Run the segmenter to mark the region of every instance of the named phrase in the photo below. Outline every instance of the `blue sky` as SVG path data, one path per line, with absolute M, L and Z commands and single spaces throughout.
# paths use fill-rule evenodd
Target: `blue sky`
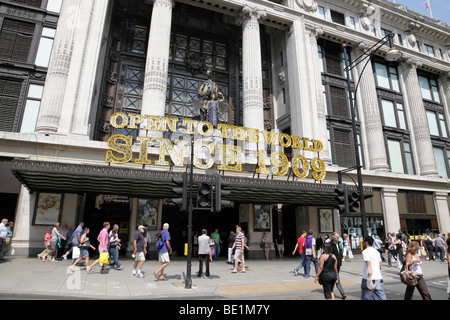
M 430 5 L 433 18 L 441 20 L 445 22 L 450 26 L 450 0 L 429 0 Z M 430 10 L 426 11 L 426 4 L 427 0 L 389 0 L 390 2 L 399 3 L 405 5 L 409 9 L 427 17 L 431 17 L 430 14 Z

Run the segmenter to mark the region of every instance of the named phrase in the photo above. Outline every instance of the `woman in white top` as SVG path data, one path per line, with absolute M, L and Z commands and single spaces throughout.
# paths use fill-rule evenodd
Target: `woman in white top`
M 423 300 L 432 300 L 426 284 L 423 275 L 422 266 L 422 262 L 418 254 L 419 249 L 419 245 L 417 241 L 412 241 L 408 247 L 405 263 L 406 265 L 406 269 L 413 272 L 418 277 L 417 286 L 407 286 L 404 297 L 404 300 L 412 300 L 414 291 L 416 287 L 421 295 Z
M 342 262 L 345 262 L 345 259 L 347 255 L 348 254 L 350 262 L 351 260 L 352 262 L 353 256 L 351 249 L 350 241 L 348 235 L 344 233 L 343 236 L 343 245 L 344 247 L 342 257 Z

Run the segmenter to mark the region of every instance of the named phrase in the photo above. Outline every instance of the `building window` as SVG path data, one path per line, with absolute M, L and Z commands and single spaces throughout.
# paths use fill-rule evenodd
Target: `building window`
M 382 113 L 383 115 L 384 125 L 398 129 L 407 130 L 405 115 L 404 108 L 402 103 L 394 102 L 389 100 L 381 99 Z
M 351 16 L 349 18 L 349 24 L 352 29 L 356 29 L 356 25 L 355 18 Z
M 34 32 L 35 24 L 11 19 L 5 18 L 0 33 L 0 60 L 10 60 L 20 62 L 27 62 Z
M 419 75 L 418 77 L 421 89 L 423 99 L 430 100 L 439 103 L 441 103 L 437 81 L 437 80 L 430 77 Z
M 51 12 L 60 13 L 61 8 L 62 4 L 62 0 L 48 0 L 47 7 L 47 11 Z
M 431 135 L 441 137 L 448 138 L 447 126 L 446 125 L 445 117 L 443 113 L 431 110 L 426 110 L 427 119 L 430 132 Z
M 430 56 L 435 57 L 435 52 L 433 46 L 432 46 L 425 44 L 424 45 L 425 53 L 429 55 Z
M 13 0 L 13 2 L 14 2 L 25 4 L 34 7 L 40 8 L 41 6 L 42 0 Z
M 18 103 L 22 86 L 22 81 L 18 81 L 0 78 L 0 101 L 1 113 L 2 115 L 0 121 L 0 131 L 14 132 L 14 125 Z
M 355 160 L 353 142 L 353 135 L 351 130 L 342 129 L 338 128 L 334 128 L 332 132 L 333 158 L 333 163 L 338 165 L 342 167 L 351 167 L 355 165 Z
M 375 74 L 376 72 L 377 85 L 385 89 L 389 89 L 398 92 L 400 92 L 399 79 L 398 75 L 397 68 L 389 66 L 376 62 L 374 64 Z
M 449 153 L 448 149 L 445 153 L 445 149 L 438 147 L 433 147 L 434 156 L 437 168 L 438 173 L 441 177 L 446 178 L 448 178 L 448 168 L 449 160 L 448 155 L 449 157 Z
M 405 142 L 401 140 L 387 138 L 387 146 L 391 171 L 397 173 L 414 174 L 414 170 L 412 158 L 411 147 L 409 142 Z
M 52 28 L 44 27 L 42 31 L 42 32 L 36 58 L 34 63 L 38 66 L 47 68 L 49 64 L 51 54 L 55 35 L 56 31 L 56 29 Z
M 322 6 L 318 6 L 318 10 L 319 16 L 323 19 L 325 19 L 325 8 Z
M 35 132 L 36 125 L 41 102 L 44 85 L 30 84 L 23 117 L 20 132 L 23 133 L 31 133 Z
M 345 25 L 345 18 L 344 14 L 337 12 L 333 10 L 330 10 L 331 18 L 332 21 L 339 24 L 344 25 Z

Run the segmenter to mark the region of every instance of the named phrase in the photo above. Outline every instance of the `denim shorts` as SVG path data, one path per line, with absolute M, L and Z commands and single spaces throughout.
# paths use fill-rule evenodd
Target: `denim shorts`
M 86 249 L 80 249 L 80 256 L 81 254 L 84 258 L 85 257 L 89 256 L 89 251 L 86 247 Z

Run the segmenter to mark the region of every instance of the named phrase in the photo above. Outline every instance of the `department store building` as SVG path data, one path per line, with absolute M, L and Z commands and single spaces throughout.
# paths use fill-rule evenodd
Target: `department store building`
M 361 248 L 361 213 L 339 215 L 334 190 L 338 180 L 338 172 L 356 165 L 355 149 L 360 156 L 364 189 L 373 196 L 365 200 L 368 233 L 382 237 L 403 227 L 412 235 L 450 230 L 449 199 L 450 152 L 449 126 L 450 88 L 450 28 L 445 22 L 432 19 L 387 0 L 277 0 L 273 1 L 205 0 L 0 0 L 0 195 L 3 205 L 2 215 L 15 223 L 13 245 L 19 255 L 34 255 L 42 250 L 44 234 L 55 221 L 70 227 L 83 220 L 95 238 L 104 221 L 119 225 L 121 237 L 126 244 L 122 254 L 132 247 L 132 240 L 138 224 L 147 223 L 153 236 L 164 223 L 169 222 L 175 253 L 182 256 L 187 238 L 187 214 L 172 202 L 174 181 L 190 170 L 190 143 L 173 129 L 178 118 L 196 124 L 202 121 L 198 104 L 198 90 L 208 78 L 215 82 L 224 99 L 214 136 L 221 146 L 196 148 L 194 176 L 196 182 L 220 175 L 227 186 L 229 205 L 220 212 L 194 211 L 193 231 L 219 229 L 223 243 L 236 225 L 242 226 L 248 238 L 251 257 L 264 257 L 259 245 L 264 232 L 271 239 L 282 229 L 286 242 L 286 252 L 290 254 L 301 231 L 310 229 L 323 237 L 333 231 L 349 234 L 354 249 Z M 349 49 L 351 60 L 355 60 L 388 34 L 394 34 L 394 44 L 403 54 L 399 61 L 384 60 L 389 44 L 380 47 L 352 70 L 350 80 L 355 99 L 357 147 L 354 143 L 343 44 Z M 343 176 L 343 182 L 353 189 L 357 174 L 354 169 Z M 272 143 L 249 140 L 251 131 L 272 139 Z M 219 156 L 211 163 L 204 154 L 208 151 Z M 159 130 L 152 126 L 160 118 Z

